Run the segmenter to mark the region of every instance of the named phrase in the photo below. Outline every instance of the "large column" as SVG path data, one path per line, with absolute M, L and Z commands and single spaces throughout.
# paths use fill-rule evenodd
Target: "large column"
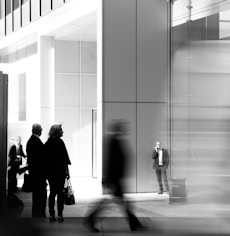
M 47 138 L 47 134 L 49 130 L 50 126 L 54 124 L 54 109 L 55 97 L 54 93 L 55 89 L 54 76 L 54 41 L 52 37 L 40 37 L 38 45 L 38 50 L 40 62 L 40 91 L 41 101 L 40 99 L 41 105 L 40 103 L 41 109 L 41 124 L 43 128 L 43 136 L 44 142 Z
M 130 165 L 131 175 L 128 181 L 128 192 L 148 192 L 157 191 L 157 185 L 153 180 L 155 177 L 152 168 L 152 161 L 151 156 L 152 148 L 152 142 L 158 139 L 162 140 L 165 147 L 168 146 L 168 60 L 168 32 L 167 9 L 168 5 L 167 1 L 157 0 L 103 0 L 103 104 L 104 126 L 112 119 L 120 118 L 128 120 L 131 126 L 131 132 L 129 136 L 131 147 L 132 160 Z
M 169 88 L 168 71 L 169 65 L 169 47 L 168 34 L 169 30 L 168 17 L 168 1 L 156 0 L 137 0 L 137 192 L 152 192 L 158 191 L 158 186 L 154 170 L 152 169 L 153 163 L 152 157 L 153 145 L 157 140 L 160 140 L 165 148 L 169 148 L 169 98 L 168 94 Z
M 136 0 L 104 0 L 103 3 L 103 84 L 103 90 L 104 126 L 112 119 L 125 119 L 130 122 L 131 128 L 131 132 L 128 138 L 130 142 L 132 153 L 132 161 L 130 165 L 131 171 L 131 177 L 128 184 L 130 192 L 136 192 Z
M 4 217 L 6 213 L 6 180 L 7 160 L 7 115 L 8 111 L 7 107 L 8 105 L 8 76 L 1 73 L 0 71 L 0 217 Z

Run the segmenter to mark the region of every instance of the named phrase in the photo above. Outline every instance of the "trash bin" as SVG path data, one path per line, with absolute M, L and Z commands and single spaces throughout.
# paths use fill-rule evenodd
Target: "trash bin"
M 186 203 L 187 201 L 186 181 L 186 179 L 184 178 L 172 178 L 171 183 L 169 194 L 169 203 L 171 204 L 175 204 Z

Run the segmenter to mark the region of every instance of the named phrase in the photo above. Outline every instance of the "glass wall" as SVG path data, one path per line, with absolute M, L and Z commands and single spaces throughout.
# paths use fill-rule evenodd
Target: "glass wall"
M 0 39 L 5 36 L 5 2 L 4 0 L 0 0 Z
M 21 9 L 22 15 L 22 26 L 27 25 L 30 21 L 30 1 L 28 0 L 22 0 L 21 3 L 22 11 Z
M 18 30 L 20 28 L 21 24 L 21 20 L 20 7 L 20 1 L 18 0 L 13 0 L 13 27 L 14 31 Z
M 40 16 L 40 0 L 31 0 L 31 21 L 33 21 L 39 18 Z
M 230 10 L 220 11 L 215 9 L 222 9 L 223 5 L 208 6 L 208 0 L 206 6 L 202 6 L 199 1 L 192 1 L 178 0 L 172 6 L 172 31 L 171 53 L 172 57 L 171 78 L 171 128 L 172 168 L 172 177 L 186 178 L 190 197 L 195 196 L 206 201 L 226 201 L 225 197 L 230 191 L 228 184 L 230 175 L 229 160 L 230 126 L 230 96 L 228 91 L 230 87 L 230 69 L 229 65 L 230 57 Z
M 12 33 L 13 26 L 12 23 L 12 0 L 7 0 L 9 1 L 5 1 L 5 7 L 6 23 L 6 33 L 7 35 L 11 33 Z
M 66 145 L 72 164 L 70 170 L 73 187 L 78 192 L 83 195 L 91 193 L 98 194 L 101 190 L 101 184 L 98 178 L 100 174 L 98 170 L 99 166 L 97 156 L 97 109 L 97 104 L 98 100 L 97 95 L 97 36 L 96 32 L 97 26 L 96 17 L 96 13 L 93 13 L 93 17 L 84 25 L 79 25 L 78 21 L 68 24 L 64 26 L 67 34 L 63 34 L 63 30 L 61 27 L 56 34 L 54 47 L 55 61 L 54 63 L 55 67 L 55 123 L 61 123 L 64 131 L 63 139 Z M 71 29 L 71 33 L 68 33 L 68 29 Z M 88 186 L 87 190 L 84 185 Z
M 54 9 L 60 6 L 64 3 L 64 0 L 52 0 L 52 9 Z
M 51 0 L 49 1 L 45 0 L 41 0 L 41 15 L 43 16 L 50 12 L 51 11 L 51 7 L 52 3 L 51 5 Z
M 55 123 L 63 123 L 63 128 L 65 133 L 64 138 L 68 146 L 68 150 L 72 159 L 72 164 L 71 169 L 74 169 L 72 176 L 91 177 L 96 175 L 92 160 L 93 146 L 93 137 L 95 137 L 95 124 L 97 104 L 97 87 L 96 60 L 97 56 L 96 51 L 97 46 L 96 42 L 56 40 L 55 45 Z

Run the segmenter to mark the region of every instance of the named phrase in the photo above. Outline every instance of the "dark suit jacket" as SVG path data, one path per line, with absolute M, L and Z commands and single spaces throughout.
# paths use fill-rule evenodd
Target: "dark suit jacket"
M 126 140 L 122 140 L 119 136 L 115 135 L 111 135 L 106 141 L 106 147 L 105 154 L 103 158 L 103 183 L 106 184 L 106 182 L 112 182 L 110 183 L 115 184 L 119 181 L 126 177 L 127 173 L 128 161 L 128 155 L 127 146 L 124 142 Z
M 40 183 L 43 187 L 44 183 L 46 186 L 46 163 L 44 153 L 44 145 L 40 139 L 40 138 L 34 135 L 32 135 L 28 141 L 26 146 L 27 158 L 28 165 L 29 169 L 29 173 L 35 185 L 40 185 Z
M 25 158 L 26 156 L 23 151 L 22 145 L 19 146 L 19 148 L 18 153 L 15 145 L 12 145 L 9 152 L 9 161 L 8 165 L 11 166 L 12 170 L 13 168 L 15 172 L 18 172 L 19 170 L 20 165 L 23 164 L 20 162 L 22 161 L 17 158 L 17 155 L 21 155 L 20 156 Z
M 169 162 L 169 155 L 167 149 L 162 149 L 163 151 L 163 167 L 164 165 L 167 169 L 168 168 Z M 158 168 L 159 158 L 159 156 L 158 151 L 157 153 L 155 149 L 152 154 L 152 159 L 154 160 L 153 167 L 154 169 Z

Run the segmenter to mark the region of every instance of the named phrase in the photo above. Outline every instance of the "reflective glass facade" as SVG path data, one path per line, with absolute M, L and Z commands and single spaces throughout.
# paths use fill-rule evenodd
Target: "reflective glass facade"
M 230 30 L 229 5 L 223 5 L 218 1 L 213 1 L 213 5 L 208 4 L 209 1 L 178 1 L 172 3 L 172 39 L 171 43 L 172 49 L 171 101 L 171 137 L 172 167 L 172 176 L 187 179 L 188 188 L 190 192 L 197 192 L 201 193 L 199 197 L 205 196 L 207 201 L 215 196 L 217 188 L 224 197 L 229 191 L 227 185 L 230 174 L 228 166 L 229 160 L 229 156 L 230 126 L 229 122 L 230 114 L 229 103 L 230 71 L 228 63 L 230 60 Z

